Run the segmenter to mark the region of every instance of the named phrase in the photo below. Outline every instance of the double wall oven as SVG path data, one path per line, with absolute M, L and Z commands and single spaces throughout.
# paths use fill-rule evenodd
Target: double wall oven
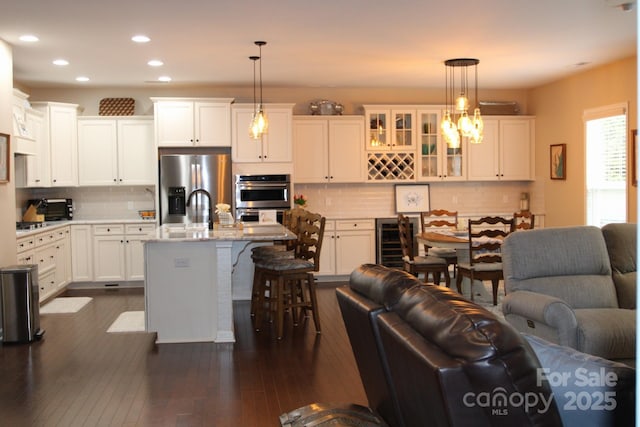
M 241 221 L 258 221 L 261 210 L 275 210 L 277 216 L 278 222 L 282 222 L 282 215 L 284 211 L 290 209 L 291 205 L 291 186 L 290 175 L 286 174 L 274 174 L 270 175 L 235 175 L 235 204 L 236 220 Z

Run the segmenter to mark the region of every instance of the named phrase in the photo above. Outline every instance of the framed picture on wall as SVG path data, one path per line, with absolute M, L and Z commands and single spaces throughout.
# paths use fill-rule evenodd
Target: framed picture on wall
M 9 171 L 10 163 L 10 136 L 7 134 L 0 133 L 0 183 L 8 183 L 10 170 Z
M 631 171 L 631 181 L 633 186 L 637 186 L 638 168 L 638 147 L 637 140 L 638 138 L 637 133 L 637 129 L 633 129 L 631 132 L 630 151 L 629 155 L 631 158 L 629 163 Z
M 566 144 L 556 144 L 550 146 L 550 178 L 557 180 L 566 180 Z
M 430 190 L 428 184 L 422 184 L 418 185 L 412 184 L 395 184 L 395 191 L 396 213 L 416 213 L 430 210 Z

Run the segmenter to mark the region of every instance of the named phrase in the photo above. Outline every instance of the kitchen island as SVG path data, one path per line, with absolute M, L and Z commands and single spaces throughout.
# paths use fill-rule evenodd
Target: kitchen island
M 145 319 L 147 332 L 157 332 L 156 343 L 201 342 L 234 342 L 233 309 L 233 287 L 250 285 L 252 276 L 252 265 L 245 261 L 250 258 L 251 248 L 257 245 L 270 244 L 274 241 L 295 239 L 295 234 L 279 224 L 264 225 L 245 223 L 240 227 L 209 230 L 202 226 L 166 225 L 157 228 L 155 235 L 151 235 L 144 240 L 145 267 Z

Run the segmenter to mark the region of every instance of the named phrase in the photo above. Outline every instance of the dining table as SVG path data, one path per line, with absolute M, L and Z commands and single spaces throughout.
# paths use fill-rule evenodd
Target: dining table
M 458 263 L 467 263 L 470 261 L 469 238 L 469 230 L 434 229 L 436 230 L 420 232 L 416 235 L 416 239 L 419 244 L 425 244 L 432 247 L 447 248 L 455 249 L 458 261 Z M 486 298 L 491 298 L 491 294 L 486 290 L 484 286 L 477 286 L 482 281 L 476 280 L 476 284 L 473 288 L 477 295 Z M 470 295 L 470 281 L 467 277 L 463 277 L 462 282 L 462 295 Z

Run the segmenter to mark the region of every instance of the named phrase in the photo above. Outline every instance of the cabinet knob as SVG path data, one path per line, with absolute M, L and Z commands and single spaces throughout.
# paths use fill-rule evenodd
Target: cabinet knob
M 196 139 L 195 142 L 198 143 L 199 143 L 199 139 Z
M 124 240 L 119 241 L 122 243 L 124 243 Z
M 192 143 L 195 141 L 192 139 L 188 140 Z
M 115 178 L 112 180 L 115 182 L 117 182 L 117 179 Z

